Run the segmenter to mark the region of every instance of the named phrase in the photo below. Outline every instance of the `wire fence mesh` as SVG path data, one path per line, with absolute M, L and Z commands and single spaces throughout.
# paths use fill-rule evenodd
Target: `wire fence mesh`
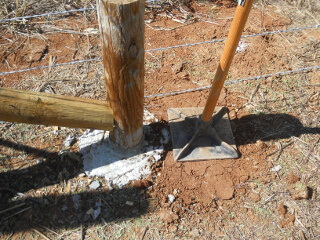
M 299 73 L 316 70 L 320 70 L 320 66 L 315 66 L 311 67 L 307 67 L 294 70 L 278 72 L 274 73 L 240 79 L 232 80 L 226 82 L 226 84 L 232 84 L 242 82 L 242 81 L 257 80 L 274 76 L 288 75 L 290 74 Z M 99 61 L 103 58 L 99 57 L 98 58 L 88 59 L 81 60 L 63 63 L 59 63 L 45 66 L 40 66 L 36 67 L 5 72 L 0 72 L 0 77 L 8 74 L 21 73 L 29 71 L 45 69 L 55 67 L 77 64 L 88 62 Z M 23 20 L 40 17 L 44 17 L 53 15 L 66 14 L 77 12 L 83 12 L 87 11 L 96 10 L 96 7 L 89 8 L 83 8 L 57 12 L 52 12 L 21 17 L 17 17 L 8 19 L 0 19 L 0 23 L 6 22 Z M 317 28 L 320 28 L 320 23 L 315 25 L 298 27 L 280 30 L 270 31 L 254 34 L 244 35 L 240 38 L 248 38 L 252 37 L 261 36 L 299 31 Z M 190 47 L 204 44 L 208 44 L 220 42 L 225 42 L 226 38 L 221 39 L 213 39 L 208 41 L 204 41 L 192 43 L 187 43 L 179 45 L 176 45 L 151 49 L 144 51 L 147 52 L 162 51 L 184 47 Z M 208 89 L 212 86 L 210 85 L 207 86 L 183 90 L 179 90 L 171 92 L 159 94 L 145 96 L 145 98 L 158 97 L 162 97 L 185 93 L 203 90 Z M 155 2 L 158 0 L 150 0 L 145 2 L 148 3 Z

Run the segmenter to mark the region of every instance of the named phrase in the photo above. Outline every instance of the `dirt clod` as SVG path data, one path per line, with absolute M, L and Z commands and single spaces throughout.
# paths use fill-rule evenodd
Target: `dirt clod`
M 150 187 L 152 184 L 152 182 L 146 179 L 142 179 L 144 180 L 140 180 L 134 181 L 131 183 L 133 187 L 135 187 L 139 189 L 142 189 Z
M 300 182 L 296 182 L 292 189 L 292 193 L 291 195 L 292 199 L 297 200 L 307 199 L 309 198 L 310 190 L 307 186 L 299 181 Z
M 289 213 L 288 212 L 288 207 L 282 203 L 281 203 L 278 208 L 278 210 L 281 216 L 281 222 L 280 220 L 279 225 L 281 228 L 285 228 L 293 226 L 295 220 L 295 216 L 293 214 Z
M 259 202 L 261 199 L 260 194 L 252 192 L 248 195 L 248 198 L 252 200 L 254 202 Z
M 176 232 L 178 228 L 178 226 L 176 225 L 169 225 L 168 228 L 169 231 L 172 232 Z
M 199 229 L 195 228 L 194 229 L 193 228 L 191 232 L 190 232 L 193 237 L 199 237 L 200 233 Z
M 289 184 L 293 184 L 299 181 L 300 179 L 300 178 L 293 174 L 291 174 L 287 176 L 287 183 Z
M 285 216 L 285 215 L 287 212 L 288 207 L 286 206 L 282 203 L 281 203 L 278 208 L 279 213 L 283 216 Z
M 165 209 L 163 209 L 160 213 L 159 215 L 163 222 L 167 224 L 171 223 L 179 219 L 179 216 L 177 214 L 173 213 L 169 210 Z
M 287 213 L 284 217 L 284 219 L 279 222 L 279 226 L 282 228 L 286 228 L 291 227 L 294 225 L 295 220 L 295 216 L 292 214 Z
M 95 180 L 91 182 L 89 186 L 90 189 L 94 189 L 94 190 L 99 188 L 101 185 L 99 181 L 97 180 Z
M 263 149 L 267 148 L 267 144 L 264 142 L 260 140 L 259 139 L 256 143 L 259 148 L 262 149 Z

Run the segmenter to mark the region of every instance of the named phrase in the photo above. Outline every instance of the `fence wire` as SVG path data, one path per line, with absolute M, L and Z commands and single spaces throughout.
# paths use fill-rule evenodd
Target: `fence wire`
M 46 13 L 33 15 L 27 16 L 18 17 L 7 19 L 1 19 L 0 22 L 5 22 L 16 21 L 29 19 L 34 18 L 40 17 L 44 17 L 56 15 L 72 13 L 77 12 L 82 12 L 91 10 L 95 10 L 96 8 L 97 7 L 93 7 L 89 8 L 84 8 L 69 10 L 68 11 L 52 12 Z
M 31 68 L 6 72 L 4 72 L 0 73 L 0 76 L 17 73 L 25 72 L 34 70 L 38 70 L 48 68 L 61 66 L 68 65 L 76 64 L 85 62 L 98 61 L 102 59 L 103 58 L 99 57 L 98 58 L 83 60 L 76 61 L 65 63 L 55 64 L 47 66 L 42 66 Z M 189 43 L 178 45 L 158 48 L 146 50 L 145 52 L 149 52 L 160 51 L 178 48 L 182 47 L 186 47 L 197 46 L 197 45 L 213 43 L 222 42 L 226 40 L 226 38 L 222 39 L 214 39 L 209 41 L 205 41 L 193 43 Z M 320 27 L 320 23 L 316 25 L 309 26 L 297 28 L 292 28 L 284 30 L 268 31 L 262 33 L 246 35 L 241 36 L 241 38 L 247 38 L 251 37 L 269 35 L 278 33 L 282 33 L 296 31 L 309 29 L 316 28 Z
M 309 29 L 316 28 L 320 27 L 320 24 L 316 24 L 316 25 L 309 26 L 297 28 L 292 28 L 283 30 L 269 31 L 268 31 L 261 33 L 246 35 L 241 36 L 241 38 L 246 38 L 258 36 L 262 36 L 274 34 L 279 33 L 284 33 L 288 32 L 304 30 Z M 222 39 L 215 39 L 207 41 L 193 43 L 189 43 L 178 45 L 166 47 L 157 48 L 148 50 L 146 50 L 146 52 L 150 52 L 154 51 L 165 50 L 183 47 L 195 46 L 197 45 L 213 43 L 222 42 L 226 40 L 226 38 Z
M 11 74 L 16 73 L 20 73 L 29 71 L 33 70 L 37 70 L 44 69 L 48 68 L 61 66 L 70 65 L 81 63 L 94 61 L 98 61 L 102 59 L 103 58 L 99 57 L 98 58 L 82 60 L 70 62 L 65 63 L 61 63 L 45 66 L 40 66 L 32 68 L 24 69 L 8 72 L 4 72 L 0 73 L 0 76 L 3 75 Z
M 26 16 L 10 18 L 8 19 L 0 19 L 0 23 L 3 22 L 5 22 L 16 21 L 29 19 L 41 17 L 46 17 L 55 15 L 66 14 L 77 12 L 81 12 L 93 10 L 96 10 L 96 7 L 92 7 L 88 8 L 84 8 L 69 10 L 57 12 L 52 12 L 40 14 Z M 151 3 L 159 1 L 160 0 L 149 0 L 145 2 L 147 3 Z
M 268 74 L 252 77 L 234 80 L 226 81 L 225 84 L 232 84 L 241 82 L 245 81 L 254 80 L 258 80 L 264 78 L 266 78 L 276 76 L 282 76 L 297 73 L 303 72 L 307 72 L 320 69 L 320 66 L 313 66 L 315 67 L 310 67 L 302 68 L 294 70 L 279 72 Z M 205 90 L 211 88 L 212 84 L 207 86 L 183 90 L 179 90 L 171 92 L 165 93 L 160 94 L 150 95 L 145 96 L 145 98 L 159 97 L 163 97 L 168 96 L 175 95 L 192 92 L 196 91 Z
M 268 74 L 252 77 L 234 80 L 226 81 L 226 84 L 230 84 L 242 82 L 242 81 L 257 80 L 274 76 L 280 76 L 287 75 L 295 73 L 305 72 L 320 69 L 320 66 L 315 66 L 313 67 L 309 67 L 293 70 Z M 51 16 L 52 15 L 67 14 L 75 12 L 81 12 L 93 10 L 97 10 L 95 6 L 90 8 L 83 8 L 57 12 L 53 12 L 34 15 L 19 17 L 12 18 L 8 19 L 0 19 L 0 23 L 5 22 L 16 21 L 34 18 L 41 17 Z M 39 70 L 49 68 L 76 64 L 95 61 L 99 61 L 103 58 L 99 57 L 97 58 L 89 59 L 63 63 L 54 64 L 46 66 L 40 66 L 32 68 L 18 70 L 0 73 L 0 77 L 1 76 L 9 74 L 20 73 L 35 70 Z M 320 24 L 310 26 L 293 28 L 281 30 L 272 31 L 268 31 L 261 33 L 245 35 L 241 36 L 242 39 L 258 36 L 262 36 L 280 33 L 283 33 L 311 29 L 320 27 Z M 189 43 L 178 45 L 166 47 L 162 47 L 153 49 L 146 50 L 145 52 L 149 52 L 160 51 L 178 48 L 183 47 L 188 47 L 200 45 L 221 42 L 226 41 L 226 37 L 222 39 L 212 39 L 212 40 L 193 43 Z M 179 90 L 171 92 L 159 94 L 145 96 L 145 98 L 158 97 L 162 97 L 180 94 L 197 91 L 208 89 L 212 86 L 210 85 L 207 86 L 183 90 Z M 159 1 L 157 0 L 147 0 L 146 3 Z

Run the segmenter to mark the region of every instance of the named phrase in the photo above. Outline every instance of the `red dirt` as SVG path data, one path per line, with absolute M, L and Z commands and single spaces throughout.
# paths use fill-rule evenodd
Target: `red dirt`
M 261 150 L 256 143 L 244 146 L 240 146 L 239 151 L 245 156 L 249 153 L 255 161 L 248 161 L 247 157 L 241 157 L 240 159 L 193 162 L 178 163 L 174 161 L 171 152 L 168 154 L 161 170 L 161 174 L 157 179 L 152 191 L 152 196 L 159 199 L 159 205 L 172 208 L 176 204 L 183 206 L 189 206 L 196 203 L 200 203 L 200 205 L 207 209 L 215 205 L 215 201 L 231 199 L 238 195 L 244 194 L 243 188 L 246 182 L 262 178 L 271 179 L 274 177 L 268 173 L 268 165 L 263 157 L 261 159 Z M 167 196 L 172 193 L 176 198 L 172 206 L 168 201 Z M 252 196 L 253 201 L 259 201 L 257 196 Z M 272 147 L 268 149 L 271 151 Z
M 281 125 L 274 119 L 268 119 L 268 115 L 263 115 L 259 118 L 253 118 L 245 108 L 244 103 L 248 102 L 239 92 L 229 90 L 228 86 L 223 89 L 219 101 L 219 105 L 228 107 L 230 111 L 230 119 L 238 149 L 241 154 L 240 159 L 217 160 L 179 163 L 173 160 L 172 152 L 169 145 L 163 161 L 154 166 L 153 175 L 147 180 L 133 182 L 131 186 L 141 189 L 147 188 L 146 195 L 155 201 L 152 210 L 160 209 L 160 216 L 166 224 L 170 224 L 172 231 L 177 229 L 173 224 L 177 223 L 183 216 L 189 216 L 191 222 L 200 221 L 197 213 L 201 213 L 203 218 L 207 217 L 211 220 L 218 218 L 220 214 L 233 210 L 239 213 L 243 213 L 254 221 L 260 220 L 253 210 L 243 206 L 243 200 L 244 196 L 254 203 L 259 203 L 262 197 L 257 193 L 253 192 L 250 186 L 252 182 L 266 184 L 279 176 L 269 170 L 273 167 L 266 157 L 273 154 L 277 149 L 272 140 L 261 139 L 263 131 L 257 127 L 258 123 L 270 123 L 265 126 Z M 204 86 L 210 84 L 223 47 L 223 43 L 198 45 L 197 47 L 179 48 L 173 50 L 152 52 L 146 53 L 146 64 L 145 95 L 164 93 Z M 0 48 L 0 72 L 46 65 L 50 63 L 50 56 L 56 63 L 60 63 L 90 58 L 100 57 L 100 53 L 97 36 L 87 36 L 72 34 L 55 34 L 46 35 L 47 39 L 29 38 L 8 34 L 7 38 L 16 40 L 8 47 Z M 212 18 L 212 9 L 205 5 L 193 4 L 196 13 L 208 14 L 216 24 L 201 21 L 197 21 L 189 25 L 180 24 L 167 17 L 156 16 L 156 21 L 146 26 L 146 37 L 145 48 L 150 49 L 207 40 L 225 38 L 235 9 L 221 6 L 214 11 Z M 230 71 L 230 78 L 236 78 L 247 77 L 270 73 L 268 66 L 277 66 L 279 70 L 287 69 L 288 50 L 289 46 L 275 40 L 273 35 L 244 39 L 240 41 L 250 46 L 236 55 Z M 171 107 L 194 107 L 203 106 L 207 97 L 208 91 L 204 90 L 163 98 L 145 98 L 145 106 L 161 120 L 168 120 L 166 110 Z M 246 28 L 244 34 L 251 34 L 269 30 L 282 29 L 291 22 L 287 19 L 271 11 L 263 15 L 259 9 L 253 9 Z M 43 76 L 45 72 L 41 70 L 1 77 L 0 87 L 13 87 L 27 76 Z M 281 220 L 279 224 L 282 228 L 292 226 L 295 220 L 294 216 L 287 212 L 285 205 L 279 205 Z M 68 26 L 81 30 L 85 29 L 80 20 L 68 19 Z M 305 185 L 301 192 L 296 193 L 292 198 L 301 199 L 307 199 L 309 192 Z M 299 184 L 299 178 L 294 175 L 288 175 L 287 184 Z M 178 27 L 172 31 L 159 31 L 159 27 L 166 28 Z M 275 45 L 281 43 L 281 50 L 275 51 Z M 55 26 L 59 27 L 65 23 L 57 21 Z M 96 21 L 92 21 L 89 27 L 96 27 Z M 0 39 L 0 44 L 7 44 L 6 39 Z M 57 139 L 57 146 L 62 145 L 62 139 Z M 170 201 L 168 195 L 174 195 L 174 201 Z M 217 224 L 216 234 L 222 223 Z M 273 84 L 262 80 L 262 84 Z M 99 93 L 104 90 L 98 89 Z

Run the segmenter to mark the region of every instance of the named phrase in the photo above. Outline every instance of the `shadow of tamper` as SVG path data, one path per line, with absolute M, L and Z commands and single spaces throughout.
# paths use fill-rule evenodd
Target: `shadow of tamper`
M 252 114 L 244 116 L 238 119 L 231 120 L 231 124 L 236 142 L 237 145 L 243 145 L 251 143 L 254 143 L 258 140 L 266 141 L 291 138 L 289 137 L 293 136 L 297 137 L 303 134 L 320 134 L 320 127 L 306 127 L 295 117 L 288 114 Z

